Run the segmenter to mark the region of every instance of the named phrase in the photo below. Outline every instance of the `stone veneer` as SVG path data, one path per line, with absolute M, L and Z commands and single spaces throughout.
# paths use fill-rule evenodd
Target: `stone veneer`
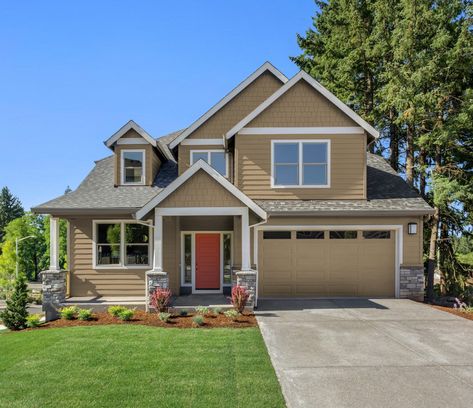
M 169 278 L 167 272 L 160 272 L 151 270 L 146 272 L 146 292 L 147 296 L 146 303 L 146 310 L 148 311 L 151 305 L 150 301 L 152 293 L 154 292 L 156 288 L 169 288 Z
M 424 270 L 423 266 L 400 266 L 400 298 L 407 298 L 422 301 L 424 300 L 424 289 L 425 285 Z
M 247 307 L 254 308 L 255 305 L 256 287 L 257 272 L 253 270 L 249 271 L 235 271 L 236 279 L 236 285 L 241 286 L 246 288 L 250 294 L 247 304 Z
M 46 321 L 57 319 L 59 315 L 59 310 L 64 302 L 66 297 L 66 278 L 67 272 L 63 270 L 56 271 L 52 270 L 41 271 L 43 296 L 42 305 L 42 309 L 45 313 L 45 317 Z

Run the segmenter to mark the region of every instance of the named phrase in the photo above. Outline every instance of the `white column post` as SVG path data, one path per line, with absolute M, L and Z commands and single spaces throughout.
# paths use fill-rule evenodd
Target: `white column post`
M 59 258 L 59 219 L 54 217 L 50 217 L 50 263 L 49 270 L 54 271 L 60 271 Z
M 154 246 L 153 267 L 153 271 L 157 271 L 159 272 L 163 271 L 163 240 L 162 242 L 163 236 L 163 217 L 159 213 L 159 211 L 156 207 L 155 211 L 154 234 Z
M 242 240 L 241 244 L 242 248 L 242 260 L 241 271 L 251 271 L 250 250 L 250 236 L 249 217 L 249 213 L 248 208 L 244 208 L 242 213 L 241 220 Z

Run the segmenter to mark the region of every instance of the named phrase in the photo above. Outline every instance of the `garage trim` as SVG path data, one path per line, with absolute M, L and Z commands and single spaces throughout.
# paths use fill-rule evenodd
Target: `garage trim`
M 400 266 L 403 262 L 403 225 L 397 225 L 376 224 L 370 225 L 345 224 L 343 225 L 262 225 L 254 227 L 254 257 L 253 262 L 257 271 L 256 284 L 256 297 L 255 302 L 257 302 L 258 294 L 258 272 L 258 235 L 259 231 L 268 230 L 297 230 L 301 229 L 308 230 L 343 230 L 347 229 L 366 230 L 390 230 L 395 231 L 395 298 L 400 298 Z

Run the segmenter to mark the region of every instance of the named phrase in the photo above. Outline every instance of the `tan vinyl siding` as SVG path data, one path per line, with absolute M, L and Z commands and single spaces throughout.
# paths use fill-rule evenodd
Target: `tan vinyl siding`
M 323 96 L 304 80 L 301 80 L 254 119 L 245 126 L 248 127 L 319 127 L 336 126 L 341 127 L 346 126 L 350 127 L 355 126 L 360 126 L 351 119 Z
M 236 178 L 236 185 L 251 198 L 256 199 L 362 199 L 366 197 L 365 178 L 366 156 L 365 145 L 367 137 L 363 134 L 350 134 L 346 135 L 237 135 L 235 142 L 235 155 L 237 163 Z M 312 140 L 329 139 L 331 143 L 331 183 L 330 188 L 271 188 L 271 140 L 289 140 Z
M 176 190 L 161 203 L 160 202 L 159 207 L 241 207 L 245 205 L 206 173 L 200 170 Z
M 271 73 L 267 71 L 259 77 L 198 128 L 194 132 L 189 135 L 189 138 L 221 138 L 226 132 L 247 115 L 266 99 L 282 86 L 282 82 Z

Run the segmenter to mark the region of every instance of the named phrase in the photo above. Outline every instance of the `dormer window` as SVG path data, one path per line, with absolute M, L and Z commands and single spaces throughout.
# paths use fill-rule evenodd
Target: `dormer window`
M 225 177 L 227 177 L 227 155 L 224 150 L 191 150 L 191 165 L 192 165 L 201 159 L 208 163 L 212 167 Z
M 145 184 L 145 150 L 121 150 L 121 180 L 122 184 L 129 185 L 141 185 Z

